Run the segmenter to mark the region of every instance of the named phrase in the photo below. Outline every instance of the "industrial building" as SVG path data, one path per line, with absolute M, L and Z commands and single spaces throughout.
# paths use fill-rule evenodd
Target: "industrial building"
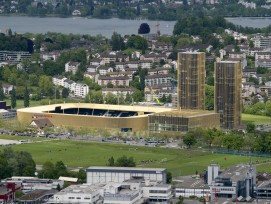
M 92 184 L 72 185 L 66 188 L 55 194 L 53 198 L 49 199 L 48 203 L 69 203 L 102 204 L 136 204 L 143 203 L 154 204 L 158 203 L 163 204 L 169 204 L 173 196 L 172 191 L 172 186 L 168 184 L 162 184 L 158 182 L 150 182 L 142 177 L 137 177 L 139 178 L 129 179 L 122 182 L 107 182 Z
M 144 168 L 122 167 L 90 167 L 86 169 L 87 173 L 87 183 L 89 184 L 106 183 L 111 182 L 120 183 L 126 180 L 132 179 L 135 178 L 144 178 L 144 180 L 159 182 L 163 184 L 167 183 L 166 182 L 166 178 L 167 170 L 163 168 Z
M 178 55 L 178 71 L 177 75 L 178 79 L 178 109 L 182 108 L 183 109 L 195 109 L 204 110 L 205 108 L 204 101 L 205 103 L 205 74 L 206 76 L 205 69 L 205 52 L 179 52 Z
M 219 62 L 215 62 L 214 72 L 215 71 L 214 77 L 215 81 L 215 91 L 214 96 L 215 102 L 214 107 L 215 105 L 215 112 L 220 113 L 220 123 L 222 128 L 229 129 L 237 128 L 241 123 L 242 99 L 242 70 L 240 62 L 232 61 L 223 61 Z
M 212 199 L 216 199 L 221 197 L 226 198 L 232 198 L 233 200 L 242 201 L 251 201 L 251 200 L 254 195 L 254 188 L 256 185 L 256 167 L 254 166 L 242 164 L 240 165 L 234 166 L 230 168 L 220 172 L 220 168 L 219 167 L 215 168 L 210 168 L 210 172 L 208 172 L 208 176 L 211 175 L 217 175 L 213 181 L 211 183 L 210 187 L 211 197 Z

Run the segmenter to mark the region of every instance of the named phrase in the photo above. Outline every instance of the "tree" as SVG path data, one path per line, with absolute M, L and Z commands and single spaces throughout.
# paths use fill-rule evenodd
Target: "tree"
M 107 104 L 117 104 L 118 102 L 118 100 L 113 93 L 110 92 L 109 91 L 105 97 L 105 99 L 104 99 Z
M 62 161 L 58 161 L 55 163 L 55 167 L 54 172 L 55 178 L 57 178 L 61 176 L 68 176 L 68 173 L 67 168 L 63 162 Z
M 55 178 L 54 174 L 55 172 L 55 167 L 53 163 L 49 161 L 46 161 L 43 165 L 43 167 L 41 171 L 39 171 L 38 176 L 41 178 Z
M 24 107 L 29 107 L 30 104 L 29 93 L 27 86 L 26 85 L 24 92 Z
M 172 173 L 168 171 L 166 177 L 166 183 L 168 184 L 172 182 Z
M 142 23 L 139 28 L 138 30 L 138 34 L 146 34 L 150 33 L 150 26 L 146 23 Z
M 13 87 L 11 93 L 11 107 L 14 109 L 16 106 L 16 90 L 14 86 Z
M 126 158 L 128 157 L 125 155 L 123 155 L 123 156 L 117 159 L 115 163 L 115 166 L 120 167 L 135 167 L 136 165 L 135 161 L 134 161 L 133 157 Z
M 77 175 L 77 176 L 79 183 L 86 183 L 86 171 L 82 169 L 80 169 Z
M 11 171 L 11 169 L 9 168 L 7 159 L 1 151 L 0 153 L 0 170 L 1 168 L 0 175 L 0 179 L 4 179 L 12 176 Z
M 205 109 L 208 110 L 214 110 L 214 86 L 205 85 Z
M 111 47 L 112 45 L 112 50 L 115 51 L 122 50 L 126 47 L 125 46 L 123 39 L 120 34 L 119 34 L 115 32 L 112 35 L 110 42 Z
M 248 122 L 246 126 L 246 129 L 248 133 L 254 133 L 255 131 L 255 124 L 251 122 Z
M 187 132 L 183 137 L 183 141 L 186 146 L 188 146 L 188 148 L 192 148 L 190 147 L 194 145 L 195 144 L 196 144 L 197 141 L 195 136 L 193 132 Z
M 53 85 L 51 77 L 43 75 L 44 76 L 41 76 L 39 80 L 39 84 L 38 84 L 41 91 L 42 95 L 49 96 L 53 96 L 54 92 L 53 89 Z
M 69 95 L 69 90 L 67 88 L 63 88 L 62 91 L 62 98 L 67 98 Z
M 4 90 L 3 89 L 2 84 L 0 84 L 0 101 L 3 101 L 5 98 Z
M 108 159 L 108 163 L 107 166 L 115 166 L 115 164 L 114 157 L 112 156 Z
M 130 48 L 138 49 L 143 50 L 145 51 L 148 47 L 148 45 L 147 40 L 140 36 L 130 36 L 126 44 L 127 47 Z

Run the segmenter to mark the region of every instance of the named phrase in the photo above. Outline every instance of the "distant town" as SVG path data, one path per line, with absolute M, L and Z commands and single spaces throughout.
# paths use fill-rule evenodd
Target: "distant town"
M 0 14 L 7 15 L 49 16 L 58 16 L 63 17 L 74 16 L 78 16 L 100 18 L 107 18 L 116 17 L 126 19 L 134 19 L 139 18 L 157 20 L 176 20 L 180 17 L 184 17 L 188 15 L 207 15 L 211 16 L 218 15 L 237 17 L 242 16 L 246 16 L 263 17 L 270 16 L 271 5 L 269 0 L 257 0 L 249 1 L 241 0 L 237 1 L 213 0 L 183 0 L 179 1 L 171 0 L 122 0 L 117 1 L 111 0 L 96 1 L 92 0 L 67 1 L 61 0 L 24 0 L 22 1 L 14 0 L 12 1 L 0 1 Z
M 121 35 L 114 31 L 111 37 L 56 33 L 50 32 L 43 34 L 26 33 L 20 34 L 8 29 L 0 34 L 0 180 L 0 203 L 100 203 L 115 204 L 158 203 L 265 203 L 271 200 L 270 173 L 271 129 L 271 77 L 271 26 L 260 28 L 241 27 L 228 22 L 222 16 L 190 15 L 177 20 L 172 35 L 161 34 L 158 22 L 154 31 L 146 22 L 139 25 L 137 35 Z M 160 2 L 144 1 L 102 1 L 98 3 L 94 1 L 70 1 L 69 6 L 60 1 L 29 1 L 11 2 L 1 1 L 3 13 L 7 13 L 10 4 L 14 6 L 14 13 L 23 14 L 19 6 L 44 12 L 50 7 L 52 12 L 65 6 L 76 15 L 80 15 L 86 4 L 94 6 L 92 11 L 94 15 L 98 8 L 105 12 L 111 7 L 110 12 L 114 11 L 115 6 L 135 6 L 141 16 L 145 4 L 149 5 L 148 9 L 158 6 L 181 8 L 208 5 L 218 6 L 225 3 L 217 1 L 164 1 Z M 239 1 L 242 8 L 257 9 L 258 5 L 267 10 L 270 2 L 260 1 L 251 2 Z

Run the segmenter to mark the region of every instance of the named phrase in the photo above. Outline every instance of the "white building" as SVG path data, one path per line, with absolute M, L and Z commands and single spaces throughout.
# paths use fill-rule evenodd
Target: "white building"
M 81 83 L 76 83 L 75 86 L 74 92 L 74 96 L 79 97 L 85 97 L 88 93 L 89 92 L 89 88 L 87 84 Z
M 142 187 L 141 183 L 135 182 L 127 182 L 123 183 L 110 183 L 104 187 L 104 196 L 103 194 L 104 200 L 104 204 L 131 204 L 138 203 L 138 202 L 142 197 Z
M 101 188 L 105 186 L 104 184 L 94 185 L 85 184 L 81 185 L 72 185 L 62 190 L 54 195 L 47 203 L 60 203 L 64 204 L 71 203 L 92 204 L 100 204 L 102 203 L 101 194 Z
M 153 86 L 163 84 L 167 84 L 171 83 L 172 75 L 168 74 L 163 75 L 165 74 L 161 75 L 149 75 L 145 77 L 145 85 L 148 86 Z
M 112 182 L 119 183 L 123 182 L 123 181 L 137 177 L 142 177 L 146 180 L 155 181 L 160 182 L 164 184 L 166 183 L 166 178 L 167 170 L 163 168 L 144 168 L 122 167 L 90 167 L 88 168 L 87 169 L 87 183 L 91 184 L 102 183 Z
M 170 203 L 170 201 L 172 197 L 172 190 L 171 185 L 163 184 L 163 185 L 155 183 L 154 185 L 147 185 L 143 187 L 143 196 L 144 198 L 148 198 L 149 203 L 161 203 L 159 204 L 166 203 Z
M 65 87 L 65 81 L 67 78 L 62 76 L 56 75 L 57 76 L 53 76 L 52 79 L 54 85 L 61 86 Z
M 70 73 L 75 74 L 77 71 L 79 67 L 80 63 L 76 62 L 69 62 L 65 64 L 65 72 L 72 72 Z
M 252 37 L 253 44 L 254 42 L 254 47 L 257 48 L 270 48 L 271 46 L 271 36 L 266 36 L 268 37 L 263 36 L 259 35 L 261 36 L 257 36 L 253 38 Z
M 125 97 L 126 97 L 127 94 L 132 95 L 135 91 L 134 89 L 130 88 L 104 88 L 102 89 L 102 93 L 105 97 L 109 92 L 111 93 L 117 97 L 121 96 L 122 94 L 124 98 Z

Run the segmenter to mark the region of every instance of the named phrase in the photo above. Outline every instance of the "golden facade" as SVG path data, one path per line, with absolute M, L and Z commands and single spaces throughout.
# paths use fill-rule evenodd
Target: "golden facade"
M 23 123 L 30 124 L 34 118 L 47 118 L 56 126 L 86 127 L 102 129 L 104 128 L 109 129 L 118 129 L 122 131 L 144 131 L 148 130 L 152 132 L 185 132 L 191 129 L 199 127 L 208 128 L 219 128 L 219 114 L 210 111 L 192 110 L 186 110 L 178 111 L 170 108 L 158 107 L 134 106 L 109 105 L 99 104 L 74 103 L 68 103 L 64 104 L 59 104 L 42 106 L 19 109 L 17 111 L 18 120 Z
M 178 109 L 182 108 L 183 109 L 194 109 L 203 110 L 205 109 L 205 105 L 204 101 L 205 97 L 205 52 L 182 52 L 178 54 L 178 91 L 177 89 L 178 95 Z
M 219 114 L 214 112 L 209 111 L 195 110 L 186 110 L 182 109 L 181 111 L 175 110 L 176 111 L 171 111 L 160 113 L 155 113 L 149 116 L 148 125 L 149 123 L 149 131 L 151 132 L 155 132 L 159 133 L 164 132 L 174 132 L 176 131 L 181 132 L 185 132 L 198 128 L 219 128 L 220 126 L 219 118 Z
M 228 61 L 215 62 L 215 92 L 214 96 L 215 104 L 215 112 L 220 113 L 220 119 L 221 127 L 228 129 L 232 129 L 238 127 L 241 123 L 242 99 L 242 68 L 240 62 Z

